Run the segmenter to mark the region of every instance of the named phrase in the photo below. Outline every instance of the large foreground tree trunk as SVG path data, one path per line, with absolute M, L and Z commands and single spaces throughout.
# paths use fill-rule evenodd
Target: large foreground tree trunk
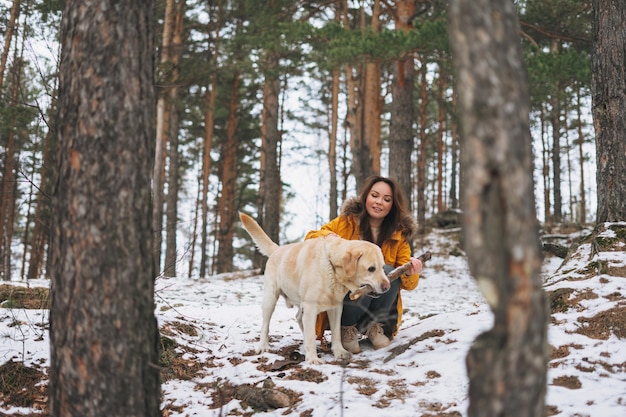
M 463 140 L 462 165 L 465 181 L 463 201 L 465 247 L 472 273 L 494 313 L 494 327 L 476 339 L 467 357 L 470 403 L 468 416 L 511 417 L 543 417 L 548 355 L 547 332 L 548 311 L 540 275 L 542 261 L 534 203 L 528 91 L 519 42 L 519 26 L 513 1 L 489 0 L 452 0 L 450 10 L 450 30 L 453 55 L 458 74 L 460 116 Z
M 58 136 L 59 140 L 58 178 L 53 200 L 51 311 L 50 316 L 51 358 L 49 395 L 51 415 L 57 417 L 159 416 L 158 327 L 153 311 L 155 266 L 151 225 L 151 175 L 154 158 L 154 118 L 155 108 L 153 46 L 153 0 L 130 0 L 122 3 L 79 1 L 65 1 L 61 32 L 62 50 L 60 74 Z
M 607 222 L 626 221 L 626 59 L 626 32 L 623 28 L 626 24 L 626 2 L 610 0 L 593 0 L 593 16 L 592 95 L 593 103 L 592 110 L 596 135 L 597 185 L 597 223 Z

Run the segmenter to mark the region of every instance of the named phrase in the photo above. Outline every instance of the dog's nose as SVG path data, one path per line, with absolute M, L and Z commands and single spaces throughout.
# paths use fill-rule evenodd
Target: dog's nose
M 389 280 L 385 280 L 381 286 L 383 292 L 387 292 L 390 288 L 391 286 Z

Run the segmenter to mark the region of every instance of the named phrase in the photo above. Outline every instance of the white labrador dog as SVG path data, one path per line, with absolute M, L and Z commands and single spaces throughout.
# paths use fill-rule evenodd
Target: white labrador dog
M 389 290 L 391 284 L 383 270 L 384 260 L 380 248 L 372 243 L 358 240 L 347 240 L 333 236 L 311 239 L 281 246 L 272 241 L 259 225 L 248 215 L 239 213 L 240 220 L 260 251 L 269 258 L 266 265 L 264 281 L 264 292 L 262 309 L 263 321 L 260 337 L 259 353 L 269 351 L 269 323 L 279 297 L 284 296 L 288 306 L 298 306 L 297 318 L 304 340 L 305 359 L 310 364 L 324 363 L 316 354 L 315 325 L 318 313 L 327 311 L 331 332 L 331 349 L 336 358 L 346 360 L 351 358 L 351 353 L 344 349 L 341 342 L 341 317 L 344 297 L 350 291 L 354 291 L 363 286 L 368 285 L 377 293 L 383 293 Z

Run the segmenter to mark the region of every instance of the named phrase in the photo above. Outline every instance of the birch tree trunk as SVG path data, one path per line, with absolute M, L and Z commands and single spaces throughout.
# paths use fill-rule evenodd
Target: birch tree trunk
M 468 413 L 469 417 L 541 417 L 545 415 L 545 391 L 549 350 L 547 340 L 548 309 L 540 275 L 542 260 L 534 202 L 533 165 L 529 117 L 530 106 L 519 37 L 519 25 L 513 1 L 492 0 L 451 0 L 449 12 L 449 27 L 454 62 L 458 73 L 459 109 L 463 141 L 462 166 L 465 177 L 463 205 L 465 246 L 471 271 L 494 314 L 494 327 L 476 338 L 467 357 L 470 403 Z

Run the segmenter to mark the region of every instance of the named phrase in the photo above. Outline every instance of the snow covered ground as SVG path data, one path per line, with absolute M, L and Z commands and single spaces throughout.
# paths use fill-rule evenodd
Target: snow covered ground
M 292 364 L 277 370 L 271 368 L 295 350 L 301 350 L 302 337 L 294 316 L 297 310 L 287 308 L 282 300 L 278 303 L 270 328 L 271 352 L 261 355 L 255 354 L 261 320 L 262 278 L 253 272 L 227 274 L 202 278 L 161 278 L 157 280 L 156 311 L 162 335 L 175 342 L 179 358 L 188 368 L 198 369 L 190 377 L 173 378 L 163 383 L 164 408 L 169 416 L 205 416 L 250 415 L 254 411 L 241 400 L 242 392 L 235 387 L 271 387 L 290 394 L 293 404 L 273 410 L 254 412 L 257 416 L 278 416 L 287 415 L 311 417 L 334 416 L 360 417 L 368 415 L 401 417 L 418 416 L 466 416 L 469 398 L 465 358 L 474 337 L 492 326 L 492 314 L 470 276 L 466 260 L 459 249 L 456 232 L 438 230 L 430 234 L 416 252 L 430 250 L 434 256 L 426 265 L 416 291 L 403 292 L 404 320 L 398 335 L 388 348 L 376 351 L 362 341 L 362 351 L 347 366 L 336 362 L 330 353 L 323 353 L 324 365 Z M 586 253 L 588 245 L 581 245 L 576 255 L 561 267 L 561 258 L 547 258 L 545 264 L 546 291 L 558 290 L 570 307 L 553 315 L 548 339 L 555 352 L 550 362 L 546 402 L 550 416 L 623 417 L 626 413 L 626 349 L 623 326 L 607 326 L 606 339 L 582 330 L 591 330 L 592 317 L 604 316 L 620 319 L 624 314 L 625 273 L 620 276 L 582 273 L 592 258 L 617 270 L 626 271 L 625 249 L 608 252 Z M 0 313 L 0 364 L 12 359 L 44 367 L 49 366 L 48 311 L 1 308 Z M 0 411 L 6 415 L 29 412 L 33 410 L 3 405 L 0 398 Z M 43 281 L 29 284 L 46 285 Z

